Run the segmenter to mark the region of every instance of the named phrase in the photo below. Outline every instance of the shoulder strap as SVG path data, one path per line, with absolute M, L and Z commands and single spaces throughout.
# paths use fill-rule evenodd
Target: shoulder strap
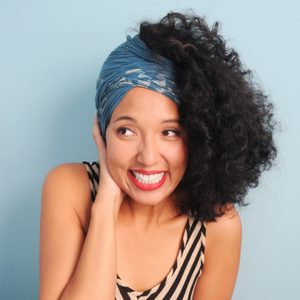
M 94 201 L 97 193 L 99 180 L 99 162 L 97 161 L 92 162 L 92 163 L 85 161 L 81 162 L 85 165 L 89 179 L 91 191 L 91 199 L 93 203 Z

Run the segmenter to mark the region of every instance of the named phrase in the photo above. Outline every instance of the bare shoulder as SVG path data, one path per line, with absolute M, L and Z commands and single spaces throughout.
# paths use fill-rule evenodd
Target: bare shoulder
M 82 164 L 84 163 L 63 163 L 52 168 L 48 173 L 45 178 L 44 184 L 47 183 L 51 182 L 51 184 L 59 183 L 64 185 L 71 185 L 75 183 L 79 184 L 79 188 L 80 187 L 84 186 L 86 182 L 84 183 L 88 178 L 86 174 L 86 170 L 84 165 Z
M 50 170 L 46 176 L 43 184 L 42 191 L 40 222 L 40 280 L 39 299 L 58 299 L 61 292 L 73 273 L 75 266 L 80 254 L 85 237 L 85 232 L 88 227 L 89 222 L 90 200 L 90 194 L 88 177 L 84 165 L 80 163 L 65 163 L 57 166 Z
M 217 217 L 215 222 L 211 222 L 207 223 L 207 245 L 206 250 L 209 251 L 212 245 L 213 248 L 213 243 L 218 241 L 223 240 L 223 242 L 231 242 L 235 239 L 239 240 L 241 236 L 242 230 L 242 226 L 241 219 L 237 210 L 233 205 L 229 205 L 225 213 L 221 217 Z
M 242 234 L 242 223 L 238 212 L 234 206 L 230 205 L 226 211 L 225 214 L 217 218 L 215 222 L 208 222 L 206 225 L 206 240 L 204 266 L 203 267 L 202 273 L 196 285 L 194 297 L 194 300 L 230 300 L 232 296 L 238 272 L 240 259 Z
M 78 218 L 83 229 L 86 230 L 88 226 L 91 202 L 90 201 L 90 187 L 87 172 L 83 163 L 65 163 L 56 166 L 49 171 L 45 178 L 42 189 L 42 206 L 47 207 L 49 209 L 54 206 L 59 207 L 62 213 L 75 213 Z

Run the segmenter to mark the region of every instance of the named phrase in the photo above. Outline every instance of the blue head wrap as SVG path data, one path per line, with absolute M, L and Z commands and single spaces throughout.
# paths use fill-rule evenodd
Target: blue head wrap
M 173 63 L 168 59 L 153 52 L 141 39 L 138 34 L 132 38 L 128 34 L 127 40 L 110 53 L 103 65 L 97 81 L 97 90 L 95 99 L 98 119 L 100 124 L 102 137 L 105 139 L 105 133 L 111 117 L 114 110 L 128 91 L 134 87 L 138 86 L 150 89 L 161 93 L 168 97 L 179 105 L 179 101 L 176 90 L 175 77 L 175 69 Z

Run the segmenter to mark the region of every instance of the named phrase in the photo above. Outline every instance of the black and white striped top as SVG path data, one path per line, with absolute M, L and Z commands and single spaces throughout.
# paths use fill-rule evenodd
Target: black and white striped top
M 186 224 L 179 252 L 172 268 L 164 279 L 160 283 L 148 290 L 144 291 L 136 291 L 125 285 L 119 276 L 117 276 L 116 300 L 147 300 L 151 300 L 155 299 L 160 300 L 192 300 L 196 283 L 202 272 L 204 261 L 206 227 L 206 223 L 189 217 Z M 94 201 L 97 192 L 99 179 L 99 162 L 94 162 L 90 163 L 84 160 L 83 162 L 87 170 L 91 189 L 91 200 Z

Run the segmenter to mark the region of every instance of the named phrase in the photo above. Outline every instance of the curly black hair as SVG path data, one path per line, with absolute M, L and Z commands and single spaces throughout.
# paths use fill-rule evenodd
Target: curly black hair
M 189 159 L 187 168 L 182 180 L 175 191 L 181 194 L 178 204 L 182 212 L 191 214 L 198 219 L 209 221 L 214 221 L 225 213 L 226 209 L 236 202 L 241 206 L 246 206 L 245 197 L 250 187 L 257 187 L 262 171 L 270 169 L 277 153 L 273 135 L 276 124 L 273 117 L 273 107 L 264 91 L 254 82 L 251 70 L 243 68 L 238 53 L 233 49 L 228 47 L 225 40 L 219 33 L 219 22 L 214 23 L 210 28 L 207 24 L 205 18 L 194 14 L 184 14 L 176 12 L 170 12 L 158 22 L 142 21 L 139 26 L 139 33 L 141 38 L 147 45 L 153 51 L 173 61 L 176 69 L 176 82 L 178 86 L 178 93 L 181 103 L 178 107 L 181 125 L 186 129 L 189 152 Z

